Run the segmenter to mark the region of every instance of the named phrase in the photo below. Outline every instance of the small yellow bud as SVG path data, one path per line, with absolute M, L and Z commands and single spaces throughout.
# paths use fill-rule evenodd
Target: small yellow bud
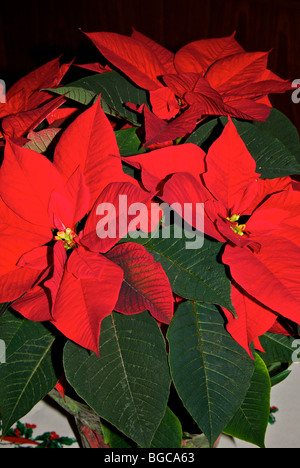
M 53 238 L 56 240 L 62 240 L 64 244 L 64 248 L 67 250 L 71 249 L 71 248 L 75 247 L 76 243 L 76 241 L 74 240 L 77 236 L 77 234 L 70 228 L 66 228 L 66 230 L 57 232 L 56 236 Z
M 235 214 L 230 217 L 227 217 L 227 220 L 233 223 L 230 227 L 235 233 L 241 236 L 243 236 L 246 228 L 246 224 L 240 224 L 240 225 L 236 222 L 239 220 L 240 216 L 241 215 Z

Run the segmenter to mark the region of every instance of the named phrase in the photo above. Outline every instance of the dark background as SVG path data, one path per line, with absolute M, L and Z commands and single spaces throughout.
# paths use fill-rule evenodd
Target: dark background
M 269 68 L 283 79 L 300 79 L 300 0 L 294 0 L 85 0 L 28 0 L 23 2 L 12 0 L 0 0 L 0 78 L 4 79 L 8 87 L 25 74 L 62 54 L 62 60 L 67 61 L 75 57 L 77 64 L 100 61 L 100 55 L 97 50 L 82 32 L 109 31 L 130 35 L 132 27 L 153 39 L 174 52 L 187 43 L 198 39 L 227 36 L 236 30 L 236 39 L 248 51 L 270 51 Z M 300 131 L 300 104 L 292 104 L 291 93 L 271 96 L 272 104 L 290 118 Z

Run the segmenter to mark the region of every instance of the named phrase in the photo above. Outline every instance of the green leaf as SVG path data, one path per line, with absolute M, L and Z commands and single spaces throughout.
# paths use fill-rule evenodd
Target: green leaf
M 6 302 L 8 303 L 4 303 L 0 304 L 0 318 L 3 315 L 10 306 L 11 304 L 11 302 Z M 1 327 L 0 329 L 1 331 Z
M 167 407 L 165 415 L 160 424 L 156 432 L 152 441 L 151 448 L 181 448 L 182 436 L 182 429 L 181 424 L 179 420 L 175 414 Z
M 299 133 L 297 129 L 291 121 L 282 113 L 278 109 L 272 108 L 268 119 L 266 123 L 262 122 L 252 122 L 256 127 L 273 138 L 279 142 L 294 156 L 298 163 L 300 163 L 300 148 Z
M 273 108 L 267 122 L 255 122 L 251 123 L 243 121 L 234 120 L 237 130 L 247 147 L 250 153 L 256 161 L 258 173 L 261 173 L 261 177 L 271 179 L 300 173 L 300 153 L 299 134 L 288 118 Z
M 271 378 L 271 385 L 272 387 L 280 383 L 286 379 L 290 374 L 291 372 L 291 370 L 285 370 L 277 374 L 272 377 Z
M 243 403 L 230 422 L 227 426 L 224 431 L 226 434 L 253 444 L 261 448 L 265 448 L 265 435 L 269 420 L 271 383 L 268 371 L 266 365 L 257 353 L 255 359 L 255 368 L 247 394 Z
M 56 94 L 63 95 L 67 98 L 84 105 L 88 105 L 92 103 L 95 99 L 97 95 L 93 90 L 84 88 L 85 81 L 81 80 L 75 82 L 68 85 L 57 88 L 46 88 L 45 91 L 50 91 Z
M 130 448 L 136 448 L 137 446 L 134 442 L 126 437 L 119 431 L 113 426 L 102 419 L 101 420 L 101 427 L 103 435 L 104 443 L 108 445 L 109 445 L 110 448 L 125 449 Z
M 268 332 L 259 338 L 261 345 L 265 352 L 259 352 L 260 357 L 263 359 L 267 366 L 276 363 L 289 363 L 293 361 L 293 357 L 298 353 L 299 355 L 299 350 L 295 349 L 295 343 L 297 346 L 297 341 L 298 341 L 298 349 L 300 345 L 300 341 L 290 336 L 285 335 L 281 335 Z
M 131 316 L 122 315 L 115 312 L 102 321 L 99 348 L 100 358 L 84 349 L 70 342 L 66 345 L 64 353 L 64 366 L 67 379 L 82 399 L 100 416 L 142 447 L 149 447 L 156 431 L 165 413 L 170 389 L 170 378 L 164 339 L 156 322 L 147 312 Z
M 205 120 L 203 124 L 202 124 L 187 138 L 186 143 L 191 143 L 195 144 L 200 147 L 207 153 L 212 143 L 218 138 L 219 138 L 228 120 L 223 120 L 219 117 L 212 117 L 214 118 L 209 118 Z
M 176 390 L 184 405 L 207 438 L 211 447 L 232 418 L 244 400 L 254 369 L 254 363 L 245 350 L 236 343 L 224 328 L 224 320 L 217 308 L 213 306 L 187 302 L 179 306 L 168 330 L 167 336 L 169 343 L 169 358 L 171 373 Z
M 181 448 L 182 436 L 182 430 L 180 422 L 176 415 L 167 406 L 165 414 L 155 434 L 151 444 L 151 448 Z M 136 445 L 130 440 L 126 438 L 114 427 L 102 420 L 101 423 L 104 438 L 104 442 L 110 446 L 110 448 L 136 448 Z
M 43 130 L 37 131 L 33 131 L 28 133 L 27 138 L 30 140 L 23 147 L 28 148 L 40 153 L 44 153 L 52 143 L 56 136 L 61 130 L 60 128 L 48 128 Z
M 185 433 L 184 436 L 185 439 L 183 443 L 182 448 L 194 449 L 207 448 L 205 449 L 210 448 L 209 442 L 208 441 L 204 434 L 193 434 Z
M 137 129 L 133 127 L 131 128 L 115 131 L 115 134 L 120 153 L 121 157 L 125 157 L 143 153 L 145 152 L 144 148 L 143 148 L 140 140 L 136 133 Z
M 244 142 L 248 150 L 256 162 L 257 170 L 261 175 L 262 178 L 269 178 L 271 179 L 300 173 L 300 144 L 298 131 L 288 118 L 276 109 L 271 109 L 270 116 L 266 122 L 255 122 L 233 119 L 232 120 L 240 136 Z M 186 141 L 196 144 L 207 152 L 210 146 L 221 134 L 224 127 L 228 121 L 227 117 L 212 118 L 200 126 Z
M 52 359 L 53 345 L 56 337 L 41 323 L 30 321 L 20 317 L 7 310 L 0 320 L 0 338 L 5 342 L 6 350 L 6 363 L 0 363 L 0 407 L 3 424 L 3 435 L 19 419 L 25 415 L 43 398 L 53 389 L 57 382 L 59 377 L 55 371 Z
M 111 116 L 124 119 L 135 125 L 139 125 L 140 119 L 140 115 L 126 107 L 126 103 L 132 103 L 140 106 L 141 104 L 148 103 L 147 92 L 134 84 L 116 71 L 94 74 L 76 81 L 66 86 L 50 89 L 47 90 L 57 94 L 64 95 L 68 98 L 85 105 L 89 104 L 101 94 L 101 104 L 104 112 Z
M 160 262 L 169 279 L 173 292 L 185 299 L 214 304 L 222 306 L 234 313 L 234 309 L 231 300 L 231 284 L 226 272 L 226 267 L 220 262 L 220 257 L 223 244 L 205 237 L 201 239 L 203 243 L 200 249 L 188 249 L 186 248 L 191 239 L 186 238 L 183 229 L 178 232 L 178 227 L 170 226 L 170 235 L 164 238 L 161 231 L 158 233 L 159 237 L 151 237 L 147 239 L 139 239 L 134 240 L 142 243 L 149 253 L 153 255 L 155 261 Z M 175 238 L 175 228 L 179 236 Z

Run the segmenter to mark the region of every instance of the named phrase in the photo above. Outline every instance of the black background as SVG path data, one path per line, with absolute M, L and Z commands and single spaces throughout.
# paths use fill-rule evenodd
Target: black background
M 97 50 L 80 29 L 87 32 L 108 31 L 129 35 L 133 27 L 174 52 L 187 43 L 198 39 L 227 36 L 236 30 L 236 39 L 248 51 L 270 51 L 269 68 L 283 79 L 300 79 L 300 0 L 294 0 L 85 0 L 48 0 L 6 1 L 0 0 L 0 78 L 4 79 L 8 87 L 21 77 L 44 63 L 61 55 L 64 62 L 74 58 L 77 63 L 95 62 L 100 60 L 100 55 Z M 290 118 L 300 132 L 300 105 L 292 102 L 290 93 L 271 96 L 272 104 Z

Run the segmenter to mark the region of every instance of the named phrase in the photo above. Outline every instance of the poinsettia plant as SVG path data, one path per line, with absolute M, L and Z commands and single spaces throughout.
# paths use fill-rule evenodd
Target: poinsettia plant
M 298 131 L 286 116 L 272 107 L 269 95 L 288 92 L 293 86 L 267 69 L 268 52 L 246 52 L 233 36 L 195 41 L 173 53 L 134 29 L 131 36 L 105 32 L 85 33 L 95 51 L 95 64 L 61 63 L 61 57 L 47 63 L 21 79 L 7 91 L 6 102 L 1 104 L 0 231 L 0 339 L 5 348 L 0 366 L 0 405 L 3 435 L 48 394 L 75 417 L 85 446 L 119 448 L 180 448 L 213 447 L 223 433 L 263 447 L 270 416 L 270 389 L 289 375 L 300 318 L 300 150 Z M 70 70 L 78 76 L 68 82 Z

